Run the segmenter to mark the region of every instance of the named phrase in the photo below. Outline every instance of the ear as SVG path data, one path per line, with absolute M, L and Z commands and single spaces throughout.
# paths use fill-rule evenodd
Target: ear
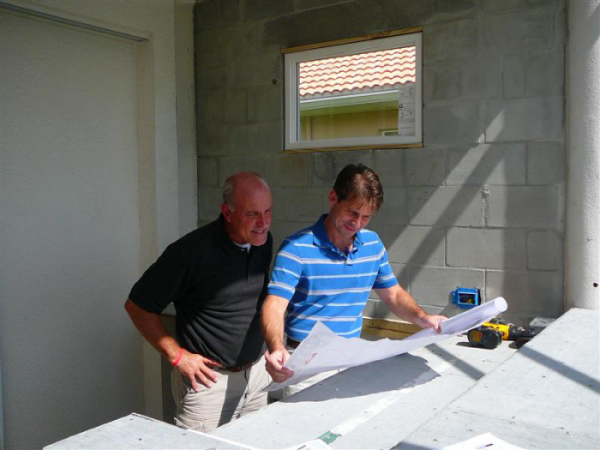
M 335 190 L 332 189 L 330 192 L 329 197 L 329 206 L 332 207 L 338 202 L 337 194 L 336 194 Z
M 221 212 L 224 218 L 227 222 L 231 222 L 231 211 L 228 206 L 228 205 L 223 203 L 222 205 L 221 203 Z

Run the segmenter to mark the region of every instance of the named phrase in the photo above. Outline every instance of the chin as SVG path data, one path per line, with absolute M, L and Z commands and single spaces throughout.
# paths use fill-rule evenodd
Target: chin
M 265 232 L 264 236 L 256 237 L 251 238 L 249 241 L 251 245 L 256 246 L 260 246 L 265 244 L 266 243 L 268 234 L 266 233 Z

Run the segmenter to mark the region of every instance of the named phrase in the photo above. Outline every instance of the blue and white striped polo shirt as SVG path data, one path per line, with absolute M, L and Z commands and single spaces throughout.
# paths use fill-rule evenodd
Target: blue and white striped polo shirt
M 323 215 L 316 224 L 285 239 L 276 257 L 268 293 L 290 300 L 285 327 L 286 335 L 295 340 L 302 341 L 309 333 L 317 321 L 323 322 L 337 335 L 350 338 L 360 336 L 363 321 L 362 312 L 372 288 L 389 288 L 395 286 L 397 282 L 388 261 L 387 253 L 383 244 L 375 232 L 363 229 L 355 237 L 352 251 L 347 255 L 337 249 L 328 238 L 324 224 L 327 215 Z

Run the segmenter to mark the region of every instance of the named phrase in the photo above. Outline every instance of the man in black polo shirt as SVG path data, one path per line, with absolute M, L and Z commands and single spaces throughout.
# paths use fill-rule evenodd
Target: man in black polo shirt
M 272 238 L 269 232 L 272 210 L 272 197 L 267 183 L 255 173 L 243 172 L 230 176 L 224 184 L 221 214 L 217 220 L 190 233 L 170 245 L 134 286 L 125 305 L 126 310 L 142 336 L 174 366 L 171 378 L 174 398 L 177 406 L 175 423 L 179 426 L 205 432 L 267 405 L 267 396 L 262 390 L 270 381 L 263 362 L 257 363 L 264 353 L 264 343 L 260 328 L 260 310 L 265 297 L 272 252 Z M 159 315 L 173 301 L 176 312 L 176 340 L 168 334 Z

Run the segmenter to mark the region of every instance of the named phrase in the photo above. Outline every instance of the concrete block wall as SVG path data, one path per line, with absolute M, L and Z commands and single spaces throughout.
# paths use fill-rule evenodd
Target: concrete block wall
M 348 163 L 362 162 L 377 171 L 384 185 L 385 202 L 370 226 L 382 236 L 398 279 L 428 311 L 455 314 L 448 294 L 458 286 L 480 288 L 486 301 L 502 294 L 509 303 L 508 319 L 524 325 L 534 316 L 556 317 L 563 312 L 563 255 L 565 130 L 564 107 L 566 15 L 564 0 L 199 0 L 195 12 L 198 133 L 199 223 L 215 219 L 220 201 L 220 187 L 228 175 L 239 170 L 254 170 L 266 176 L 275 196 L 273 232 L 277 246 L 284 236 L 313 223 L 320 214 L 328 210 L 327 195 L 339 170 Z M 423 25 L 423 109 L 424 148 L 287 154 L 283 152 L 283 59 L 280 49 Z M 374 293 L 364 313 L 377 318 L 392 318 Z

